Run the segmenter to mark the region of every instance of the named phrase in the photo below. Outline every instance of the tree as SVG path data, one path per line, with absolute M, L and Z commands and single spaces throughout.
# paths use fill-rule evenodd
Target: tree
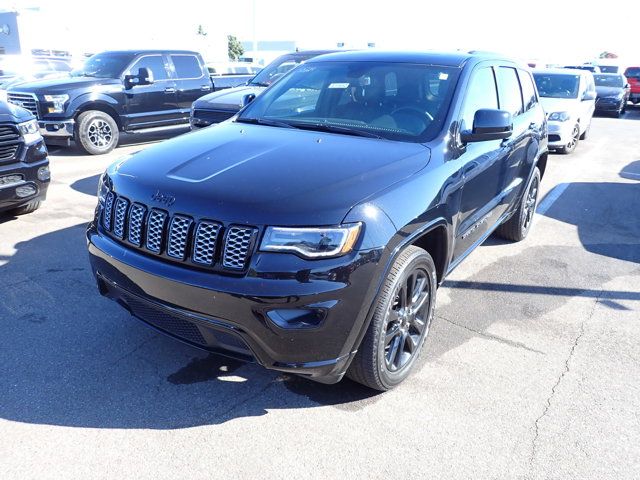
M 198 24 L 197 35 L 199 35 L 205 37 L 207 36 L 207 33 L 201 24 L 199 26 Z
M 604 59 L 614 59 L 619 58 L 617 57 L 619 56 L 614 53 L 606 51 L 600 53 L 599 58 Z
M 239 59 L 244 53 L 244 48 L 242 45 L 234 35 L 228 35 L 228 55 L 230 59 L 235 61 Z

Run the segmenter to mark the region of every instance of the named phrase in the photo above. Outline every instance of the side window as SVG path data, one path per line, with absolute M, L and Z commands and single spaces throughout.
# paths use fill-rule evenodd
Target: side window
M 171 58 L 174 64 L 177 77 L 181 79 L 187 79 L 200 78 L 202 75 L 202 69 L 197 57 L 190 55 L 171 55 Z
M 518 75 L 520 80 L 520 84 L 522 88 L 522 94 L 524 102 L 524 110 L 525 112 L 529 110 L 536 105 L 538 101 L 536 95 L 535 90 L 531 76 L 528 72 L 522 70 L 518 70 Z
M 470 131 L 473 127 L 473 123 L 475 112 L 481 109 L 498 109 L 498 103 L 495 80 L 493 70 L 491 67 L 486 67 L 474 72 L 467 90 L 463 108 L 462 119 L 463 124 L 462 129 Z
M 133 66 L 129 69 L 128 74 L 135 75 L 137 74 L 140 68 L 148 68 L 152 73 L 155 81 L 169 79 L 162 56 L 158 55 L 149 55 L 142 57 L 133 64 Z
M 523 111 L 522 93 L 521 91 L 516 69 L 507 67 L 498 67 L 496 71 L 500 104 L 500 109 L 510 112 L 514 118 L 524 112 Z

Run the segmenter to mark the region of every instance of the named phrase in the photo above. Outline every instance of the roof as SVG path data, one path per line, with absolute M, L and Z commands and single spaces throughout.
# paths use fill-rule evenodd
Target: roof
M 446 66 L 461 67 L 468 61 L 472 59 L 485 60 L 509 60 L 508 58 L 499 54 L 488 52 L 464 52 L 460 51 L 448 52 L 424 51 L 425 52 L 395 51 L 361 50 L 359 51 L 352 51 L 335 53 L 311 60 L 312 62 L 323 61 L 371 61 L 388 62 L 409 63 L 432 64 Z
M 546 74 L 565 75 L 587 75 L 593 73 L 587 70 L 566 68 L 537 68 L 533 70 L 533 74 L 540 73 Z
M 156 49 L 152 49 L 148 50 L 144 49 L 145 50 L 112 50 L 99 52 L 97 53 L 124 54 L 138 55 L 141 54 L 191 54 L 198 55 L 199 53 L 194 51 L 184 50 L 176 50 Z

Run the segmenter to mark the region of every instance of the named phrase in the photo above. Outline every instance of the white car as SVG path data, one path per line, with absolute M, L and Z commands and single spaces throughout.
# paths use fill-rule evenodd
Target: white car
M 587 136 L 595 109 L 596 92 L 593 74 L 587 70 L 569 69 L 544 69 L 533 72 L 542 105 L 547 115 L 549 138 L 549 148 L 565 154 L 573 153 L 580 139 L 584 140 Z

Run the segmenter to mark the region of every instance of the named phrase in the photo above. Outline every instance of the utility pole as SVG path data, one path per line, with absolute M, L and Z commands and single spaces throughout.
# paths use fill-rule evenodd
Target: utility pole
M 256 24 L 256 0 L 252 0 L 252 29 L 253 57 L 257 57 L 257 47 Z

